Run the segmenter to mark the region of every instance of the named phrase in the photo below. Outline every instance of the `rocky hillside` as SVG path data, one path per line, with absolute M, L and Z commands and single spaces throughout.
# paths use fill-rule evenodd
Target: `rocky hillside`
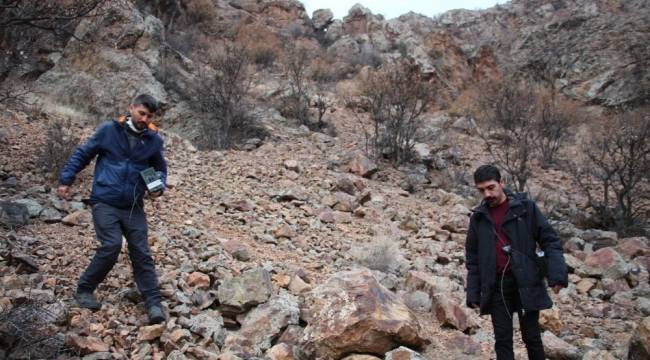
M 452 158 L 468 173 L 487 160 L 482 141 L 470 131 L 469 120 L 439 111 L 429 114 L 427 126 L 447 129 L 427 148 L 418 149 L 421 163 L 410 165 L 409 175 L 365 157 L 359 121 L 346 108 L 344 98 L 368 60 L 404 57 L 418 67 L 423 77 L 442 85 L 452 101 L 482 78 L 498 78 L 505 72 L 534 70 L 536 75 L 559 86 L 566 94 L 586 102 L 607 105 L 640 103 L 647 92 L 647 47 L 637 46 L 647 33 L 645 2 L 517 1 L 479 12 L 454 11 L 433 19 L 411 13 L 388 21 L 357 5 L 340 21 L 323 9 L 308 17 L 301 3 L 292 0 L 170 1 L 134 3 L 123 0 L 109 2 L 100 17 L 82 21 L 66 48 L 46 53 L 51 65 L 34 84 L 40 100 L 31 109 L 5 105 L 0 115 L 0 193 L 4 231 L 0 241 L 0 332 L 0 358 L 67 357 L 90 359 L 401 359 L 494 358 L 491 321 L 464 306 L 464 241 L 470 208 L 478 203 L 469 191 L 455 193 L 443 190 L 444 160 Z M 168 323 L 147 327 L 144 307 L 134 285 L 126 249 L 97 294 L 104 307 L 95 314 L 75 307 L 72 297 L 78 279 L 97 246 L 88 205 L 92 168 L 80 174 L 69 202 L 58 199 L 51 174 L 41 172 L 39 150 L 48 140 L 47 130 L 60 118 L 73 117 L 72 130 L 87 139 L 100 121 L 123 112 L 133 93 L 149 92 L 163 103 L 161 122 L 169 166 L 169 189 L 163 198 L 148 202 L 151 247 L 157 264 Z M 283 117 L 273 105 L 281 75 L 271 66 L 252 91 L 264 113 L 260 122 L 268 137 L 250 140 L 232 150 L 199 150 L 195 145 L 197 113 L 190 91 L 206 69 L 194 54 L 208 49 L 192 47 L 192 41 L 217 44 L 245 33 L 244 25 L 259 30 L 253 34 L 270 44 L 279 39 L 309 44 L 330 54 L 328 66 L 346 70 L 352 59 L 361 59 L 327 94 L 334 104 L 326 116 L 337 136 L 314 132 Z M 633 359 L 646 354 L 650 324 L 650 243 L 644 237 L 620 239 L 614 233 L 576 228 L 573 224 L 561 224 L 571 285 L 553 297 L 555 307 L 541 316 L 548 359 Z M 575 209 L 582 201 L 568 175 L 560 170 L 536 168 L 538 180 L 530 191 L 550 191 L 556 204 Z M 525 349 L 516 334 L 517 358 L 525 358 Z M 31 326 L 28 333 L 14 332 L 10 325 Z M 21 348 L 21 341 L 39 341 L 36 348 Z M 458 143 L 464 146 L 462 155 L 450 154 Z
M 51 348 L 40 346 L 40 353 L 64 345 L 86 359 L 114 358 L 329 359 L 399 359 L 493 358 L 491 322 L 464 306 L 464 238 L 472 200 L 431 187 L 413 195 L 396 186 L 403 175 L 390 168 L 380 168 L 355 150 L 350 137 L 336 138 L 271 122 L 272 136 L 249 151 L 202 152 L 172 133 L 163 132 L 170 168 L 169 189 L 164 197 L 147 203 L 152 247 L 161 282 L 168 321 L 165 325 L 146 326 L 146 315 L 133 281 L 126 251 L 97 294 L 104 307 L 95 313 L 76 308 L 72 297 L 78 279 L 97 245 L 89 211 L 83 201 L 89 194 L 91 171 L 85 171 L 75 185 L 76 193 L 69 202 L 57 198 L 56 191 L 34 168 L 33 145 L 41 142 L 47 126 L 45 119 L 4 111 L 3 122 L 12 125 L 2 132 L 3 221 L 18 227 L 29 217 L 29 225 L 4 234 L 0 253 L 1 299 L 3 315 L 21 316 L 10 311 L 29 297 L 47 305 L 34 320 L 54 338 Z M 623 359 L 643 349 L 646 315 L 650 315 L 649 285 L 650 246 L 645 238 L 618 239 L 614 233 L 561 227 L 570 272 L 570 287 L 553 296 L 556 306 L 542 315 L 545 344 L 549 359 Z M 549 169 L 544 175 L 567 199 L 572 194 L 564 176 Z M 17 204 L 24 204 L 25 217 L 15 216 Z M 17 359 L 31 354 L 29 349 L 10 354 Z M 81 125 L 79 132 L 87 137 L 94 128 Z M 523 354 L 523 346 L 518 339 L 517 354 Z M 471 137 L 459 134 L 470 145 Z

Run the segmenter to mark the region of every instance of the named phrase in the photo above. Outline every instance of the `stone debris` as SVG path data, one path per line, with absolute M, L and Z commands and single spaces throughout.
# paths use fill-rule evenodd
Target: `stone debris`
M 76 31 L 86 35 L 96 54 L 91 65 L 85 52 L 72 45 L 57 53 L 67 54 L 39 78 L 38 87 L 59 86 L 42 92 L 57 93 L 87 80 L 89 88 L 102 88 L 107 81 L 102 75 L 78 70 L 110 68 L 128 61 L 122 68 L 125 87 L 149 90 L 166 105 L 162 130 L 170 171 L 164 197 L 146 201 L 151 249 L 159 275 L 167 323 L 149 327 L 141 296 L 135 287 L 126 244 L 114 268 L 95 294 L 104 307 L 95 313 L 77 308 L 73 300 L 77 282 L 97 246 L 88 199 L 92 180 L 92 166 L 80 173 L 67 202 L 56 195 L 56 174 L 42 174 L 32 160 L 34 144 L 41 143 L 49 122 L 14 110 L 2 109 L 4 128 L 0 130 L 0 209 L 2 226 L 14 231 L 0 238 L 0 313 L 31 298 L 46 303 L 47 326 L 65 338 L 65 344 L 83 359 L 289 359 L 344 358 L 348 360 L 494 358 L 491 322 L 464 305 L 465 276 L 464 242 L 474 198 L 442 190 L 437 178 L 443 172 L 449 139 L 440 135 L 440 143 L 419 144 L 415 149 L 420 162 L 399 171 L 363 153 L 360 128 L 337 103 L 328 115 L 338 136 L 311 131 L 306 126 L 292 127 L 291 120 L 272 110 L 262 124 L 269 137 L 248 139 L 241 147 L 225 151 L 203 151 L 173 131 L 188 135 L 177 119 L 188 116 L 154 76 L 142 76 L 161 69 L 157 55 L 167 48 L 162 21 L 125 2 L 109 2 L 110 26 L 96 27 L 94 21 L 83 21 Z M 578 229 L 570 225 L 561 230 L 570 277 L 569 287 L 552 296 L 555 307 L 540 314 L 548 359 L 649 359 L 650 307 L 650 243 L 645 237 L 619 238 L 614 232 Z M 408 44 L 409 59 L 423 74 L 433 77 L 438 72 L 429 53 L 455 60 L 445 64 L 454 75 L 496 72 L 496 57 L 517 58 L 539 50 L 533 41 L 504 57 L 507 45 L 498 50 L 461 48 L 447 31 L 437 30 L 437 24 L 453 25 L 461 38 L 470 33 L 498 34 L 514 14 L 527 20 L 515 1 L 484 12 L 456 11 L 446 13 L 436 20 L 413 14 L 387 21 L 357 4 L 343 20 L 333 19 L 330 11 L 320 10 L 313 15 L 313 24 L 331 44 L 332 51 L 362 51 L 355 39 L 370 36 L 373 47 L 389 49 L 392 45 L 383 31 L 398 39 L 415 39 L 426 33 L 427 44 Z M 598 36 L 600 41 L 585 41 L 583 36 L 575 36 L 577 49 L 597 42 L 603 50 L 586 60 L 583 50 L 556 59 L 576 67 L 567 71 L 565 92 L 590 102 L 612 105 L 637 101 L 647 81 L 635 75 L 641 65 L 613 51 L 621 42 Z M 574 14 L 585 29 L 599 29 L 609 6 L 578 0 L 564 3 L 558 11 L 546 5 L 531 11 L 537 21 L 520 21 L 527 38 L 553 42 L 573 24 L 563 14 Z M 220 19 L 263 16 L 275 19 L 273 26 L 311 23 L 302 6 L 296 1 L 233 0 L 221 9 Z M 387 236 L 399 250 L 399 259 L 389 264 L 375 264 L 380 270 L 359 269 L 353 250 Z M 431 123 L 450 122 L 467 152 L 457 160 L 469 169 L 486 160 L 473 132 L 472 118 L 445 119 L 432 114 Z M 580 202 L 563 172 L 551 169 L 539 171 L 565 207 Z M 626 24 L 647 23 L 647 10 L 630 1 L 634 14 L 605 28 L 645 45 L 647 31 L 627 31 Z M 431 300 L 431 310 L 409 309 L 403 299 L 420 290 Z M 188 77 L 178 88 L 186 88 L 196 80 L 190 69 L 200 67 L 184 56 L 181 72 Z M 273 101 L 278 89 L 263 83 L 260 98 Z M 626 91 L 613 74 L 640 86 L 640 91 Z M 90 112 L 109 113 L 106 102 L 91 102 Z M 465 89 L 467 77 L 459 76 L 445 86 Z M 74 128 L 86 139 L 96 127 L 85 124 Z M 137 34 L 103 45 L 116 34 L 132 34 L 136 22 Z M 359 111 L 368 111 L 368 102 L 349 104 Z M 522 341 L 516 338 L 517 357 L 524 357 Z M 441 126 L 427 125 L 429 129 L 441 133 Z M 610 6 L 621 14 L 625 13 L 623 6 Z

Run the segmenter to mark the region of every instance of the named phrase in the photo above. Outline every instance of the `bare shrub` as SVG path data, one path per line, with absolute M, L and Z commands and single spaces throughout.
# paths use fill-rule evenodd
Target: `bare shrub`
M 284 71 L 287 81 L 283 84 L 283 88 L 286 94 L 283 98 L 283 103 L 280 111 L 283 116 L 297 119 L 301 125 L 310 125 L 311 122 L 309 113 L 310 105 L 310 91 L 307 71 L 312 61 L 312 53 L 311 49 L 305 46 L 300 46 L 292 44 L 288 44 L 284 50 L 284 55 L 282 59 Z
M 15 305 L 0 312 L 0 349 L 5 352 L 6 359 L 28 359 L 32 358 L 45 359 L 57 359 L 65 349 L 65 335 L 59 332 L 58 328 L 52 324 L 59 320 L 62 315 L 55 310 L 56 304 L 48 304 L 31 299 L 14 301 Z
M 574 136 L 573 129 L 576 123 L 580 122 L 581 115 L 577 103 L 565 100 L 555 96 L 551 93 L 542 93 L 538 98 L 537 102 L 541 107 L 535 123 L 535 131 L 538 135 L 536 145 L 541 156 L 542 165 L 556 164 L 560 152 Z
M 483 121 L 481 125 L 476 127 L 477 132 L 484 141 L 489 152 L 495 159 L 498 165 L 505 170 L 517 184 L 518 191 L 524 191 L 526 183 L 532 174 L 532 161 L 535 150 L 537 135 L 535 124 L 539 109 L 536 102 L 536 94 L 531 81 L 507 78 L 498 83 L 483 83 L 478 100 L 479 110 Z
M 421 78 L 418 71 L 401 62 L 396 62 L 379 69 L 370 70 L 367 77 L 362 81 L 361 92 L 362 102 L 367 103 L 371 122 L 371 126 L 366 126 L 357 113 L 353 113 L 363 126 L 366 143 L 366 153 L 375 157 L 382 156 L 389 159 L 395 167 L 410 160 L 413 148 L 417 143 L 426 143 L 431 135 L 424 131 L 424 117 L 428 110 L 435 100 L 437 88 Z
M 588 201 L 587 207 L 594 211 L 598 223 L 604 228 L 615 231 L 621 236 L 627 236 L 638 232 L 647 216 L 647 212 L 650 206 L 650 188 L 647 181 L 650 176 L 650 108 L 621 111 L 613 116 L 603 119 L 600 127 L 591 130 L 591 135 L 582 146 L 583 157 L 574 162 L 572 167 L 575 180 Z
M 427 312 L 431 310 L 432 304 L 432 300 L 426 292 L 420 290 L 416 290 L 411 293 L 406 293 L 404 297 L 404 303 L 410 310 L 415 311 L 420 311 Z
M 252 24 L 248 25 L 242 25 L 236 37 L 237 42 L 245 44 L 253 62 L 260 67 L 268 69 L 272 68 L 279 55 L 277 49 L 281 48 L 281 42 L 277 34 L 266 27 L 259 24 Z
M 370 45 L 366 45 L 361 48 L 360 53 L 350 56 L 349 61 L 352 66 L 356 68 L 361 67 L 369 66 L 375 68 L 379 67 L 382 63 L 381 59 L 380 52 Z
M 377 237 L 370 242 L 363 245 L 352 250 L 352 255 L 355 263 L 372 270 L 376 270 L 384 272 L 399 264 L 400 256 L 400 251 L 393 239 L 386 237 Z
M 58 181 L 58 176 L 61 172 L 74 152 L 81 143 L 81 139 L 78 137 L 71 119 L 66 120 L 58 119 L 53 121 L 49 124 L 43 141 L 37 153 L 37 165 L 46 173 L 46 177 L 54 182 Z
M 210 59 L 211 70 L 205 70 L 195 88 L 194 93 L 198 107 L 202 113 L 201 122 L 201 136 L 198 141 L 199 146 L 206 149 L 226 149 L 254 134 L 261 134 L 257 122 L 258 116 L 249 95 L 253 78 L 249 68 L 250 62 L 250 57 L 245 47 L 240 44 L 226 42 L 220 51 L 212 55 Z
M 531 194 L 531 198 L 537 205 L 549 222 L 558 233 L 562 233 L 566 229 L 574 225 L 577 217 L 577 211 L 575 206 L 568 203 L 561 203 L 560 194 L 553 192 L 549 192 L 543 190 L 536 194 Z
M 451 146 L 446 151 L 440 154 L 442 159 L 444 162 L 443 169 L 441 169 L 441 187 L 443 190 L 457 193 L 461 195 L 470 197 L 475 194 L 475 189 L 469 186 L 471 177 L 471 168 L 462 161 L 463 156 L 462 149 L 462 141 L 460 137 L 452 132 L 451 131 L 448 139 Z

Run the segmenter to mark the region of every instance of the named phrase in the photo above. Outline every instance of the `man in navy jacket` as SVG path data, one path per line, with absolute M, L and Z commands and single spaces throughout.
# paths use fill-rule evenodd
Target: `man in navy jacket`
M 163 140 L 151 123 L 158 106 L 157 101 L 150 95 L 140 95 L 133 100 L 127 117 L 107 122 L 101 125 L 90 139 L 76 150 L 60 175 L 58 193 L 62 198 L 67 199 L 76 174 L 82 170 L 96 157 L 96 162 L 90 203 L 92 207 L 93 221 L 96 234 L 101 245 L 79 281 L 75 297 L 78 306 L 95 310 L 101 309 L 101 305 L 93 295 L 95 289 L 105 278 L 117 261 L 122 245 L 122 235 L 126 238 L 136 284 L 144 298 L 150 324 L 157 324 L 167 320 L 161 308 L 161 294 L 154 264 L 148 244 L 148 229 L 143 202 L 145 197 L 155 198 L 162 195 L 166 181 L 167 166 L 163 151 Z M 151 167 L 160 174 L 163 189 L 150 194 L 140 172 Z
M 526 346 L 529 359 L 546 359 L 539 329 L 539 310 L 551 308 L 552 304 L 535 258 L 537 245 L 544 252 L 548 267 L 548 285 L 556 294 L 568 284 L 567 268 L 563 255 L 562 242 L 534 202 L 523 196 L 519 196 L 504 188 L 504 181 L 498 169 L 491 165 L 483 165 L 474 172 L 475 185 L 483 198 L 482 204 L 473 210 L 466 240 L 467 294 L 467 305 L 473 308 L 479 308 L 482 315 L 491 314 L 495 337 L 495 349 L 498 360 L 514 360 L 513 343 L 513 314 L 518 313 L 523 340 Z

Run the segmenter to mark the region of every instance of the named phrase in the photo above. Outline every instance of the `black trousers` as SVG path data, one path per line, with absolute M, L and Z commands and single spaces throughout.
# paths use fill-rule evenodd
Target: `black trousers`
M 507 276 L 503 277 L 499 276 L 496 286 L 491 298 L 491 317 L 495 335 L 495 351 L 497 356 L 497 360 L 514 360 L 513 343 L 513 319 L 515 311 L 518 315 L 523 340 L 527 349 L 529 360 L 546 360 L 539 325 L 539 311 L 526 312 L 523 316 L 521 312 L 522 306 L 519 291 L 516 280 L 514 276 Z
M 77 291 L 81 293 L 92 293 L 96 288 L 106 277 L 117 261 L 123 244 L 122 235 L 126 238 L 135 281 L 145 300 L 145 304 L 147 308 L 154 305 L 160 306 L 161 294 L 154 264 L 148 244 L 148 227 L 144 211 L 138 207 L 131 209 L 118 209 L 102 203 L 92 205 L 93 221 L 97 238 L 101 244 L 91 262 L 80 279 Z

